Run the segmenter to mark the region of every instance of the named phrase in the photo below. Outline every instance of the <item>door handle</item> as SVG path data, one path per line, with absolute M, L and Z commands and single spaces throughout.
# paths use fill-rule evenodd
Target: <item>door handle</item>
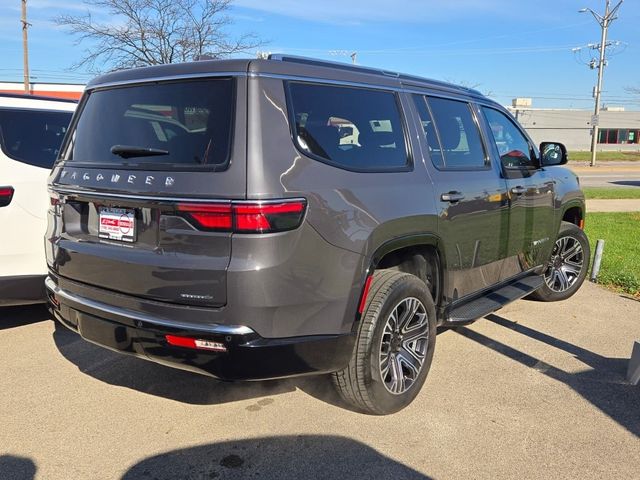
M 441 200 L 444 202 L 448 202 L 453 203 L 458 202 L 464 199 L 466 197 L 461 192 L 455 191 L 449 191 L 451 192 L 441 194 Z
M 511 193 L 515 194 L 516 195 L 521 195 L 525 193 L 526 193 L 527 189 L 521 186 L 517 186 L 512 188 L 511 189 Z

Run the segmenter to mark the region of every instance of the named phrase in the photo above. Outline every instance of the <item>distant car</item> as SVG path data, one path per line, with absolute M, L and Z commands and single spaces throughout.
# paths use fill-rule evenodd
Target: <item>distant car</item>
M 0 306 L 45 302 L 44 280 L 46 272 L 43 239 L 46 229 L 46 216 L 49 200 L 46 181 L 77 103 L 74 101 L 28 95 L 0 94 L 0 225 L 2 229 L 2 239 L 0 243 Z

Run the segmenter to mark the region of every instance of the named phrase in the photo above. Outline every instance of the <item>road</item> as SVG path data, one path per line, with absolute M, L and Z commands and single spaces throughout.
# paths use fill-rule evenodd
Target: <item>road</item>
M 0 310 L 0 413 L 0 479 L 165 479 L 260 478 L 323 479 L 530 478 L 563 479 L 638 478 L 640 451 L 640 389 L 625 382 L 625 371 L 633 340 L 640 339 L 640 302 L 587 283 L 575 297 L 563 303 L 547 304 L 522 300 L 469 327 L 439 333 L 434 362 L 424 389 L 410 407 L 393 416 L 377 417 L 351 412 L 336 398 L 326 377 L 305 378 L 257 383 L 225 383 L 113 353 L 83 341 L 77 335 L 53 323 L 44 309 L 31 307 Z
M 640 162 L 603 162 L 595 167 L 591 167 L 584 165 L 571 165 L 571 169 L 579 175 L 582 187 L 640 187 Z

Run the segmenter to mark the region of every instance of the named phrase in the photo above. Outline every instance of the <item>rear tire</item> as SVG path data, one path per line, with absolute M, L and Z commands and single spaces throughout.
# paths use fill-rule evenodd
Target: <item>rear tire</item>
M 551 257 L 544 273 L 545 283 L 537 290 L 531 294 L 531 298 L 542 301 L 549 302 L 565 300 L 575 294 L 586 278 L 590 259 L 590 248 L 588 240 L 584 232 L 574 224 L 567 222 L 562 222 L 561 227 L 552 252 Z
M 351 360 L 345 369 L 333 374 L 333 381 L 342 398 L 358 410 L 372 414 L 383 415 L 397 412 L 411 403 L 419 392 L 426 379 L 433 357 L 436 335 L 436 325 L 435 306 L 426 284 L 414 275 L 392 270 L 379 270 L 374 273 Z

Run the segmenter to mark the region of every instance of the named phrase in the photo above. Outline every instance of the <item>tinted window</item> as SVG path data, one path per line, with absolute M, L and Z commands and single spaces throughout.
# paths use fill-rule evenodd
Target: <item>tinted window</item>
M 433 121 L 424 97 L 419 95 L 414 95 L 414 100 L 420 117 L 421 123 L 429 150 L 431 160 L 434 165 L 439 168 L 444 167 L 444 160 L 442 154 L 442 150 Z
M 70 159 L 78 162 L 123 164 L 134 165 L 163 164 L 167 169 L 172 165 L 207 166 L 223 169 L 228 163 L 232 130 L 233 92 L 233 81 L 229 79 L 211 79 L 189 82 L 156 83 L 94 91 L 90 94 L 82 111 L 73 138 Z M 112 153 L 111 148 L 116 145 L 130 146 L 156 149 L 167 153 L 151 156 L 131 156 L 127 158 Z
M 27 164 L 50 169 L 56 159 L 73 112 L 5 109 L 0 111 L 0 139 L 3 152 L 11 158 Z
M 333 164 L 350 169 L 363 170 L 379 170 L 401 168 L 407 166 L 407 153 L 401 118 L 395 94 L 391 92 L 354 88 L 289 82 L 290 101 L 294 123 L 296 141 L 302 150 Z
M 483 107 L 483 112 L 492 132 L 493 137 L 498 149 L 502 164 L 507 168 L 522 167 L 531 167 L 536 165 L 532 157 L 532 149 L 527 139 L 511 120 L 504 114 L 494 109 Z
M 442 149 L 445 168 L 483 168 L 486 164 L 486 157 L 478 127 L 473 117 L 470 105 L 464 102 L 438 98 L 429 98 L 428 103 L 430 107 Z

